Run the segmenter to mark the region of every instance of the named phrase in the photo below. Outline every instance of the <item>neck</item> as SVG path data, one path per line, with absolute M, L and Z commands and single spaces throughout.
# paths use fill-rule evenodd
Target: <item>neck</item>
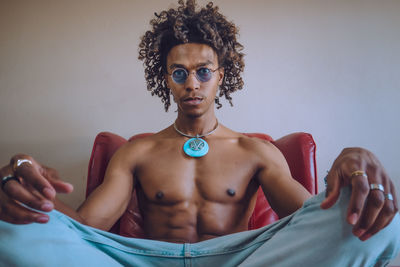
M 179 130 L 184 133 L 192 136 L 201 135 L 205 134 L 211 131 L 215 128 L 217 123 L 217 119 L 214 114 L 213 115 L 206 118 L 204 116 L 198 117 L 192 118 L 194 117 L 180 116 L 178 113 L 178 116 L 175 122 L 176 125 Z

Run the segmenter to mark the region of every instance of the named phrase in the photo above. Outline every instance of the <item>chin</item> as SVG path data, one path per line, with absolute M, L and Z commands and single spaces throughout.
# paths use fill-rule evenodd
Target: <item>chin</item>
M 203 112 L 198 110 L 194 110 L 192 111 L 183 111 L 183 115 L 184 114 L 189 117 L 193 118 L 197 118 L 202 116 L 205 113 Z
M 178 108 L 178 112 L 179 112 L 189 117 L 196 118 L 200 117 L 210 112 L 213 108 L 213 106 L 209 106 L 199 105 L 200 106 L 185 107 L 184 105 Z
M 180 107 L 179 109 L 178 107 L 178 112 L 179 112 L 187 116 L 192 117 L 199 117 L 206 113 L 205 110 L 199 107 L 185 108 Z

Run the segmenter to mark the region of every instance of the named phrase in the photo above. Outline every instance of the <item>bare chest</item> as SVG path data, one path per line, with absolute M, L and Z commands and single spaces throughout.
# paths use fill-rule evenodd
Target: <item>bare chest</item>
M 257 187 L 257 183 L 253 179 L 257 171 L 257 165 L 249 153 L 233 145 L 229 146 L 210 141 L 210 150 L 208 154 L 199 158 L 193 158 L 184 154 L 182 148 L 182 144 L 163 147 L 152 151 L 151 156 L 142 161 L 135 174 L 135 177 L 139 183 L 146 198 L 151 201 L 160 202 L 164 204 L 175 204 L 180 202 L 207 201 L 220 203 L 239 202 L 245 198 L 252 191 Z

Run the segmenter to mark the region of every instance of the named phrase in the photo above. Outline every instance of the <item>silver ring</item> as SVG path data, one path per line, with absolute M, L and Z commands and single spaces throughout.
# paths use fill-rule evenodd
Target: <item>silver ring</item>
M 13 167 L 13 171 L 16 172 L 17 168 L 21 166 L 22 164 L 27 163 L 31 165 L 32 165 L 32 161 L 31 161 L 27 159 L 19 159 L 14 163 Z
M 394 199 L 393 200 L 393 195 L 391 193 L 387 193 L 386 195 L 385 193 L 385 199 L 387 199 L 393 201 Z
M 381 184 L 370 184 L 370 190 L 379 190 L 383 192 L 384 192 L 384 186 Z
M 18 177 L 17 179 L 14 175 L 8 175 L 1 178 L 1 188 L 4 189 L 5 184 L 11 180 L 14 180 L 18 182 L 19 183 Z

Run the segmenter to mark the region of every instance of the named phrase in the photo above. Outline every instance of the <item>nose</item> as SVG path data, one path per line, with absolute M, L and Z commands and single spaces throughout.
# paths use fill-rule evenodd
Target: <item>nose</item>
M 185 82 L 185 87 L 187 91 L 198 90 L 200 87 L 200 82 L 197 78 L 196 76 L 196 72 L 194 71 L 190 72 L 189 72 L 188 76 Z

